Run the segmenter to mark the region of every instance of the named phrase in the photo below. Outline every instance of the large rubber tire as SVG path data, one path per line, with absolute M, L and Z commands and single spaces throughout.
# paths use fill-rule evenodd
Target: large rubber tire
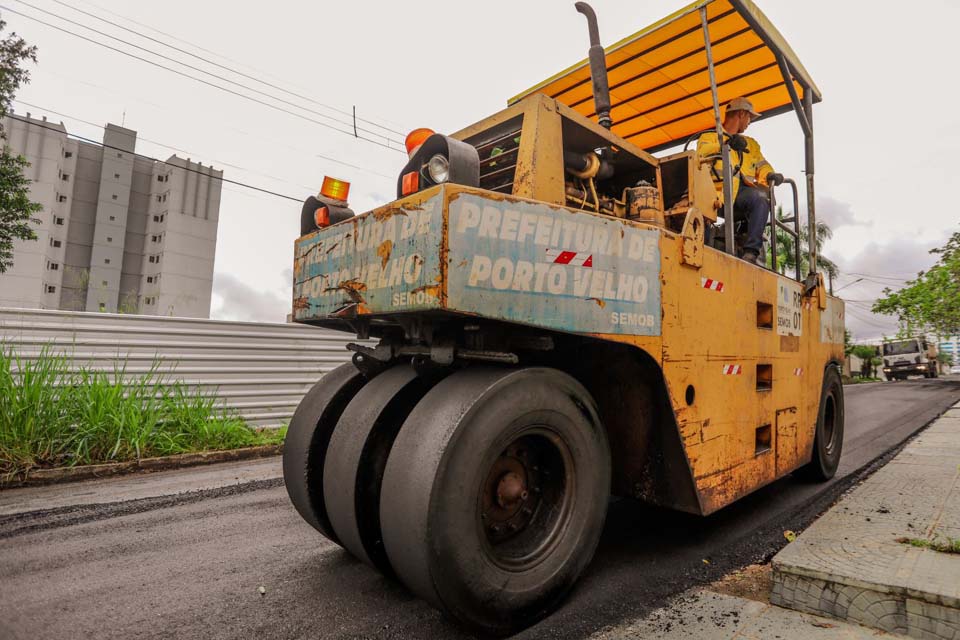
M 488 633 L 503 634 L 528 626 L 551 611 L 574 584 L 592 558 L 601 534 L 610 488 L 611 467 L 608 442 L 592 397 L 575 379 L 555 369 L 474 367 L 456 373 L 437 384 L 413 410 L 401 429 L 387 462 L 380 505 L 384 544 L 391 563 L 399 578 L 413 591 L 461 623 Z M 493 488 L 499 501 L 507 474 L 499 475 L 499 469 L 519 468 L 524 482 L 512 489 L 509 507 L 488 503 Z M 517 528 L 495 534 L 488 513 L 497 517 L 512 513 L 510 521 L 495 520 Z
M 300 402 L 290 422 L 285 439 L 282 464 L 284 481 L 290 500 L 303 518 L 328 539 L 338 542 L 327 515 L 322 487 L 324 459 L 333 429 L 351 398 L 363 387 L 367 380 L 352 363 L 347 363 L 326 374 L 308 392 Z
M 821 482 L 834 478 L 841 457 L 844 431 L 844 397 L 840 375 L 835 367 L 830 366 L 825 370 L 817 419 L 812 460 L 798 471 L 799 475 L 806 480 Z
M 433 385 L 437 378 L 419 376 L 407 362 L 382 373 L 358 392 L 346 407 L 337 424 L 327 450 L 323 478 L 324 496 L 328 517 L 341 545 L 361 560 L 389 575 L 393 574 L 382 543 L 379 508 L 381 485 L 388 455 L 402 424 L 414 407 Z

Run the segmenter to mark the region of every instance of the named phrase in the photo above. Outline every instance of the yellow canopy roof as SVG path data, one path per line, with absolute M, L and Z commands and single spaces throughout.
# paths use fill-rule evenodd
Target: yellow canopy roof
M 613 132 L 650 152 L 679 144 L 695 133 L 713 128 L 715 123 L 700 9 L 706 6 L 720 105 L 738 96 L 749 97 L 757 111 L 767 116 L 791 109 L 791 99 L 777 61 L 778 54 L 785 59 L 801 100 L 808 89 L 816 103 L 821 100 L 820 92 L 783 37 L 750 0 L 699 0 L 649 27 L 605 49 L 612 110 Z M 595 118 L 589 62 L 584 60 L 511 99 L 511 104 L 533 93 L 545 93 L 590 118 Z

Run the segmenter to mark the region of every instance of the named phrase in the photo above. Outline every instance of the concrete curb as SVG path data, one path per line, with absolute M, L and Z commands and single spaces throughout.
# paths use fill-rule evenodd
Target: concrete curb
M 960 556 L 904 544 L 898 540 L 908 538 L 930 541 L 960 537 L 960 403 L 934 422 L 881 469 L 843 499 L 774 558 L 771 603 L 805 612 L 847 620 L 882 630 L 927 639 L 960 640 Z
M 234 461 L 246 460 L 282 454 L 283 445 L 264 445 L 239 449 L 197 452 L 114 463 L 30 470 L 25 477 L 0 482 L 0 488 L 7 489 L 19 487 L 44 485 L 100 478 L 144 471 L 156 471 Z

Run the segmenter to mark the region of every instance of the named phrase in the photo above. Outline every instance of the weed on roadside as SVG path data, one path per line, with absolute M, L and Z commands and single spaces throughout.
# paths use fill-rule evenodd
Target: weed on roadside
M 123 365 L 110 372 L 75 365 L 66 355 L 44 348 L 38 357 L 28 359 L 0 349 L 0 484 L 32 469 L 114 462 L 200 451 L 230 449 L 282 442 L 286 430 L 254 431 L 239 417 L 218 406 L 215 396 L 190 387 L 160 371 L 158 361 L 143 373 L 129 374 Z
M 960 554 L 960 538 L 954 538 L 946 537 L 944 542 L 938 539 L 932 540 L 916 538 L 901 537 L 896 539 L 897 542 L 920 548 L 925 548 L 944 553 L 956 554 Z

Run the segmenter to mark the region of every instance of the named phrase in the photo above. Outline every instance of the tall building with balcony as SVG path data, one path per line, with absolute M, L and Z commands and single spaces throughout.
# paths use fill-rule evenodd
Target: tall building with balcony
M 102 146 L 69 138 L 65 126 L 29 116 L 5 117 L 3 124 L 11 151 L 25 156 L 30 163 L 25 175 L 32 180 L 31 199 L 43 206 L 36 229 L 38 240 L 15 242 L 13 267 L 0 276 L 0 306 L 128 313 L 209 318 L 216 239 L 223 172 L 175 155 L 160 163 L 135 154 L 136 132 L 110 123 L 105 128 Z

